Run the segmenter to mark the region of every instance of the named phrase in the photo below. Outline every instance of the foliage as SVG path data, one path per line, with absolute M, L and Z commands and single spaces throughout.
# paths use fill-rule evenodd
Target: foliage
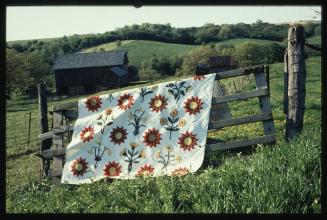
M 153 56 L 151 60 L 149 60 L 142 62 L 142 64 L 139 73 L 140 71 L 140 79 L 145 80 L 150 80 L 162 78 L 166 76 L 171 76 L 175 75 L 175 73 L 176 69 L 180 67 L 182 61 L 180 57 L 175 58 L 159 57 L 155 56 Z
M 49 65 L 45 61 L 40 52 L 36 51 L 31 52 L 22 54 L 13 49 L 6 49 L 6 84 L 10 91 L 16 92 L 22 95 L 24 95 L 26 87 L 33 86 L 42 81 L 46 82 L 49 87 L 51 87 L 53 79 L 51 77 L 51 73 Z
M 202 167 L 198 172 L 181 177 L 140 178 L 132 180 L 115 180 L 111 182 L 100 182 L 78 186 L 72 185 L 62 185 L 56 186 L 48 179 L 41 181 L 37 179 L 39 159 L 32 155 L 20 157 L 6 161 L 6 212 L 11 213 L 156 213 L 321 213 L 321 127 L 321 61 L 320 57 L 313 57 L 306 61 L 307 66 L 306 103 L 304 122 L 304 130 L 301 135 L 288 143 L 284 142 L 285 117 L 283 113 L 282 96 L 283 80 L 282 76 L 283 64 L 279 63 L 270 66 L 270 93 L 277 138 L 277 144 L 271 147 L 267 146 L 260 146 L 248 150 L 251 152 L 235 153 L 238 151 L 206 153 L 205 160 Z M 240 128 L 233 127 L 229 130 L 218 133 L 209 133 L 209 136 L 221 139 L 235 139 L 234 135 L 255 135 L 263 129 L 261 124 L 248 124 Z M 254 98 L 244 102 L 235 102 L 231 105 L 232 115 L 237 117 L 244 113 L 257 111 L 258 103 L 253 104 Z M 6 111 L 11 110 L 13 115 L 24 108 L 37 110 L 37 100 L 21 100 L 20 102 L 10 103 Z M 61 103 L 76 100 L 82 97 L 60 101 Z M 50 106 L 60 102 L 49 101 Z M 254 88 L 256 84 L 250 83 L 249 88 Z M 12 152 L 16 149 L 5 149 Z M 33 174 L 31 168 L 35 170 Z
M 213 45 L 214 46 L 207 45 L 203 45 L 205 46 L 200 46 L 192 50 L 183 57 L 183 63 L 179 69 L 177 70 L 176 75 L 179 76 L 193 75 L 196 65 L 200 63 L 208 64 L 208 60 L 210 56 L 216 56 L 221 55 L 221 52 L 217 50 L 217 48 Z

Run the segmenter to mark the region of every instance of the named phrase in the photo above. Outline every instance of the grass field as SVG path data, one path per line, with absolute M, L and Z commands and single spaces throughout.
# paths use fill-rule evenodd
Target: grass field
M 155 41 L 137 40 L 126 40 L 128 41 L 123 41 L 121 46 L 117 47 L 115 42 L 100 45 L 95 47 L 89 48 L 82 50 L 85 52 L 91 52 L 100 51 L 100 48 L 107 50 L 105 51 L 117 49 L 124 50 L 128 50 L 128 55 L 129 63 L 135 65 L 139 67 L 143 61 L 151 59 L 154 55 L 166 57 L 177 57 L 178 55 L 182 55 L 186 53 L 198 45 L 191 45 L 175 44 L 159 42 Z
M 271 64 L 270 73 L 271 79 L 270 84 L 272 108 L 277 137 L 277 144 L 272 147 L 260 146 L 243 153 L 231 152 L 213 152 L 206 155 L 203 165 L 198 172 L 181 177 L 165 177 L 138 179 L 126 181 L 100 182 L 90 185 L 73 186 L 67 185 L 54 186 L 49 179 L 41 181 L 37 179 L 40 162 L 38 158 L 28 153 L 15 159 L 6 159 L 6 213 L 34 213 L 38 212 L 49 213 L 186 213 L 320 213 L 320 194 L 321 166 L 320 162 L 321 146 L 321 57 L 313 57 L 306 60 L 307 70 L 306 106 L 303 133 L 297 138 L 288 143 L 284 142 L 285 117 L 282 110 L 283 96 L 283 63 Z M 240 137 L 250 137 L 262 134 L 262 124 L 255 123 L 214 132 L 208 135 L 225 140 L 234 139 Z M 7 104 L 7 115 L 13 115 L 27 111 L 37 111 L 37 100 L 13 100 Z M 250 99 L 245 102 L 237 102 L 230 105 L 233 116 L 241 116 L 247 113 L 253 113 L 258 111 L 258 99 Z M 59 103 L 76 100 L 82 97 L 75 97 L 61 101 L 50 101 L 49 106 Z M 6 152 L 14 155 L 17 151 L 24 151 L 13 147 Z M 250 83 L 244 89 L 252 89 L 255 83 Z M 138 42 L 133 42 L 123 46 L 133 45 Z M 18 127 L 15 132 L 20 132 Z
M 84 52 L 95 52 L 100 51 L 100 47 L 107 51 L 118 49 L 123 50 L 121 49 L 128 50 L 128 56 L 130 64 L 135 65 L 139 67 L 143 61 L 151 59 L 154 55 L 166 57 L 176 57 L 180 55 L 184 55 L 192 49 L 200 45 L 191 45 L 175 44 L 159 42 L 155 41 L 137 40 L 126 40 L 122 42 L 122 46 L 117 47 L 115 42 L 100 45 L 82 50 Z M 283 43 L 276 41 L 263 40 L 255 39 L 249 39 L 246 38 L 242 39 L 233 39 L 220 42 L 216 43 L 218 45 L 222 44 L 235 45 L 245 42 L 252 42 L 257 43 L 261 45 L 265 45 L 273 43 L 277 43 L 283 45 Z

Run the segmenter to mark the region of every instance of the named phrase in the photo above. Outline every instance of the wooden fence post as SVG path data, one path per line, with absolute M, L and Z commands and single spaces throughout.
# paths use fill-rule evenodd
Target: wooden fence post
M 40 116 L 40 130 L 41 134 L 49 131 L 48 128 L 47 106 L 47 98 L 45 84 L 43 83 L 39 83 L 37 84 L 38 92 L 39 108 Z M 41 140 L 40 147 L 40 154 L 43 155 L 43 151 L 51 148 L 51 139 L 46 139 L 48 140 Z M 41 177 L 43 177 L 47 176 L 49 167 L 49 161 L 42 159 L 41 173 Z
M 287 111 L 288 107 L 288 54 L 287 49 L 285 49 L 284 58 L 284 89 L 283 93 L 284 92 L 283 109 L 284 114 L 287 114 L 288 110 Z
M 301 132 L 303 127 L 303 119 L 305 107 L 305 91 L 306 69 L 304 53 L 304 45 L 305 41 L 304 36 L 304 27 L 301 25 L 291 25 L 288 31 L 288 46 L 287 50 L 288 52 L 287 56 L 288 60 L 288 105 L 286 123 L 286 128 L 285 139 L 288 140 L 292 138 Z

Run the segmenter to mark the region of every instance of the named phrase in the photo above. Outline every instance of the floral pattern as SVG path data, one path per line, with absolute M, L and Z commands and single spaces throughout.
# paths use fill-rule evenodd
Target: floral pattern
M 130 107 L 134 104 L 133 102 L 134 100 L 132 95 L 128 94 L 124 94 L 122 97 L 121 95 L 118 101 L 119 110 L 120 109 L 125 110 L 125 111 L 130 108 L 132 108 Z
M 116 127 L 118 128 L 114 128 L 110 134 L 111 142 L 113 142 L 115 144 L 119 144 L 119 145 L 124 142 L 127 138 L 127 134 L 126 129 L 125 129 L 122 127 Z
M 117 163 L 114 161 L 112 162 L 110 162 L 106 164 L 104 170 L 103 169 L 104 173 L 104 176 L 108 177 L 112 177 L 119 176 L 122 171 L 121 170 L 122 166 Z
M 159 93 L 159 95 L 152 98 L 149 104 L 151 109 L 153 110 L 151 111 L 157 112 L 161 112 L 164 108 L 165 110 L 167 103 L 168 105 L 167 101 L 167 97 L 166 99 L 165 96 L 161 96 Z
M 184 168 L 180 167 L 180 168 L 174 170 L 171 175 L 174 176 L 183 176 L 189 173 L 189 171 L 185 166 Z
M 78 118 L 75 123 L 72 140 L 67 147 L 66 152 L 65 164 L 62 176 L 62 183 L 75 184 L 92 183 L 101 179 L 111 178 L 116 179 L 129 179 L 148 176 L 155 177 L 163 175 L 180 176 L 197 171 L 201 166 L 204 155 L 212 96 L 208 95 L 212 93 L 216 74 L 209 74 L 204 76 L 196 76 L 177 81 L 167 82 L 135 89 L 100 95 L 93 95 L 79 100 Z
M 153 174 L 154 168 L 150 165 L 145 164 L 142 168 L 141 166 L 136 175 L 139 176 L 151 176 L 149 175 Z
M 95 133 L 94 128 L 90 126 L 89 126 L 87 127 L 86 127 L 81 131 L 80 135 L 80 139 L 84 142 L 88 142 L 92 140 Z
M 87 99 L 85 102 L 86 106 L 88 110 L 89 111 L 93 111 L 91 112 L 98 111 L 99 108 L 101 108 L 102 102 L 100 97 L 98 96 L 92 96 L 88 98 Z
M 149 130 L 145 132 L 143 138 L 144 138 L 143 143 L 144 143 L 151 148 L 154 147 L 156 147 L 156 145 L 160 144 L 161 137 L 161 133 L 160 135 L 159 130 L 157 130 L 154 128 L 150 129 L 147 129 Z
M 76 159 L 71 166 L 71 171 L 73 174 L 73 175 L 78 177 L 79 176 L 83 176 L 83 175 L 86 171 L 88 168 L 88 163 L 87 163 L 85 158 L 80 157 Z
M 196 113 L 200 113 L 200 109 L 203 109 L 202 104 L 203 106 L 202 100 L 196 96 L 197 97 L 192 97 L 186 100 L 184 104 L 185 104 L 184 106 L 185 112 L 189 113 L 191 116 L 192 114 L 195 115 Z
M 191 132 L 186 131 L 186 133 L 182 134 L 182 135 L 179 139 L 178 145 L 179 143 L 180 147 L 181 148 L 185 151 L 188 150 L 189 152 L 192 148 L 193 150 L 196 144 L 197 144 L 197 140 L 196 135 Z

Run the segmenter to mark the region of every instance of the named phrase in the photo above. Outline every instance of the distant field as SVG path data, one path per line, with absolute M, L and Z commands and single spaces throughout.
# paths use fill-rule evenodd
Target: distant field
M 239 39 L 232 39 L 216 43 L 216 45 L 227 44 L 235 46 L 242 43 L 246 42 L 250 42 L 255 43 L 262 45 L 266 45 L 274 43 L 276 43 L 283 46 L 285 46 L 287 45 L 282 42 L 278 41 L 265 40 L 257 39 L 241 38 L 237 38 Z
M 150 59 L 155 55 L 159 56 L 172 57 L 176 57 L 179 55 L 183 55 L 198 45 L 188 45 L 178 44 L 164 43 L 155 41 L 137 40 L 125 40 L 127 41 L 122 41 L 122 45 L 119 47 L 117 47 L 115 42 L 100 45 L 82 50 L 84 52 L 91 52 L 100 51 L 100 47 L 107 51 L 117 49 L 123 49 L 128 50 L 128 54 L 129 62 L 134 65 L 139 66 L 141 65 L 142 61 Z
M 112 42 L 104 44 L 103 44 L 93 47 L 82 50 L 84 52 L 98 52 L 102 49 L 104 49 L 106 51 L 114 50 L 119 48 L 119 49 L 123 46 L 134 42 L 137 40 L 125 40 L 121 41 L 121 46 L 119 47 L 117 47 L 116 42 Z
M 316 36 L 308 38 L 307 37 L 307 41 L 311 44 L 321 45 L 321 36 Z
M 155 41 L 137 40 L 127 40 L 121 41 L 123 45 L 117 47 L 115 42 L 100 45 L 82 50 L 84 52 L 95 52 L 100 51 L 100 47 L 107 51 L 118 49 L 124 49 L 128 50 L 128 54 L 129 62 L 134 65 L 139 66 L 145 60 L 151 59 L 154 55 L 166 57 L 176 57 L 180 55 L 184 55 L 192 49 L 200 45 L 192 45 L 176 44 L 159 42 Z M 233 39 L 220 42 L 216 43 L 218 45 L 224 44 L 235 45 L 246 42 L 252 42 L 264 45 L 267 45 L 273 43 L 277 43 L 283 46 L 283 42 L 265 40 L 251 39 L 243 38 L 245 39 Z

